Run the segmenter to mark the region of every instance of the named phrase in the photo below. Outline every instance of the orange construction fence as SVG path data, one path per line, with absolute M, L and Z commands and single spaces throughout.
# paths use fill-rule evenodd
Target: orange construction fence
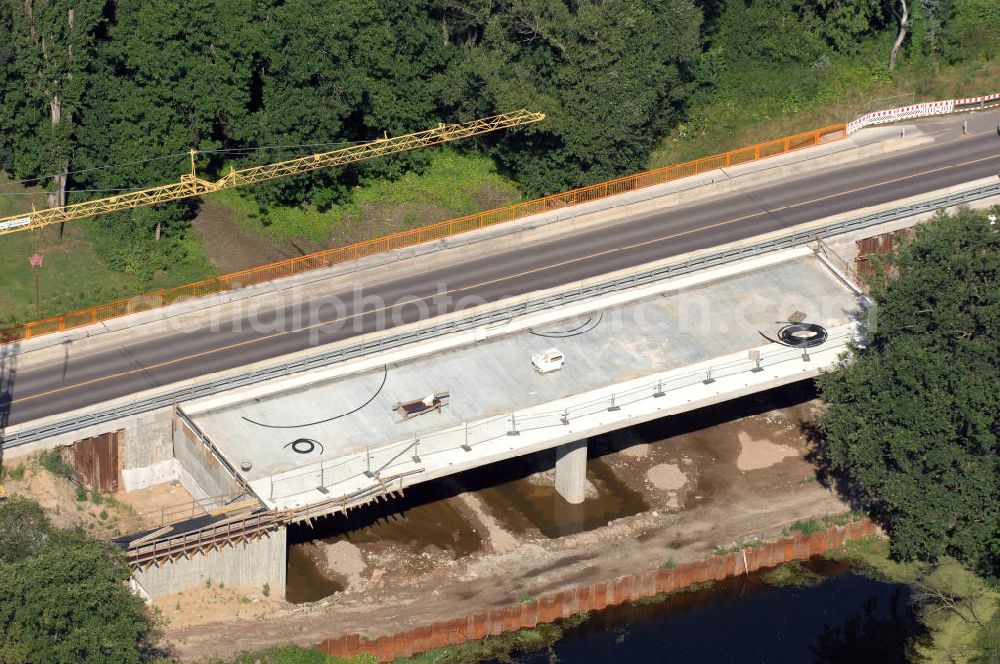
M 205 280 L 63 314 L 0 331 L 0 343 L 66 330 L 199 297 L 289 276 L 502 223 L 553 210 L 595 201 L 619 194 L 664 183 L 721 168 L 733 166 L 845 138 L 847 125 L 839 124 L 672 166 L 668 166 L 533 200 L 440 222 L 345 246 L 316 252 L 299 257 Z

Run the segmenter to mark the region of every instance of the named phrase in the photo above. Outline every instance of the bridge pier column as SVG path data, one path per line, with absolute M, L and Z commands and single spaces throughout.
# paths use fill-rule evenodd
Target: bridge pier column
M 566 501 L 572 504 L 579 504 L 584 502 L 586 490 L 587 438 L 562 445 L 556 447 L 555 480 L 555 489 Z

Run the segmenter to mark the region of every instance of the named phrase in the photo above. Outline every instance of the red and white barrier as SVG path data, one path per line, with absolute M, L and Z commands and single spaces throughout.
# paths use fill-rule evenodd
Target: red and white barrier
M 990 95 L 970 98 L 958 99 L 954 100 L 955 106 L 964 106 L 975 105 L 978 107 L 992 106 L 993 105 L 1000 104 L 1000 93 Z
M 902 107 L 871 112 L 856 119 L 847 125 L 847 134 L 849 135 L 867 126 L 892 123 L 898 121 L 977 109 L 1000 104 L 1000 93 L 985 96 L 920 103 Z

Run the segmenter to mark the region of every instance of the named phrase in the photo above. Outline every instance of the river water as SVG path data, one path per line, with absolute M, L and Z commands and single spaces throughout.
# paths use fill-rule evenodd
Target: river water
M 660 603 L 627 605 L 593 613 L 588 621 L 565 632 L 563 638 L 549 648 L 513 658 L 518 664 L 585 663 L 625 662 L 630 663 L 847 664 L 904 664 L 907 641 L 920 629 L 909 609 L 909 587 L 875 580 L 859 575 L 840 565 L 815 558 L 808 566 L 822 575 L 822 582 L 806 587 L 767 587 L 759 575 L 727 580 L 707 590 L 677 594 Z

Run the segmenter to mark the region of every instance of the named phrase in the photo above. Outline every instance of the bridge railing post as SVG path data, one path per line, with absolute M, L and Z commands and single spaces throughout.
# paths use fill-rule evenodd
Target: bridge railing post
M 371 478 L 374 477 L 371 468 L 371 461 L 370 448 L 366 445 L 365 452 L 366 469 L 363 474 L 367 477 Z
M 469 452 L 473 451 L 469 443 L 468 421 L 466 420 L 463 425 L 463 443 L 461 447 L 464 451 Z

